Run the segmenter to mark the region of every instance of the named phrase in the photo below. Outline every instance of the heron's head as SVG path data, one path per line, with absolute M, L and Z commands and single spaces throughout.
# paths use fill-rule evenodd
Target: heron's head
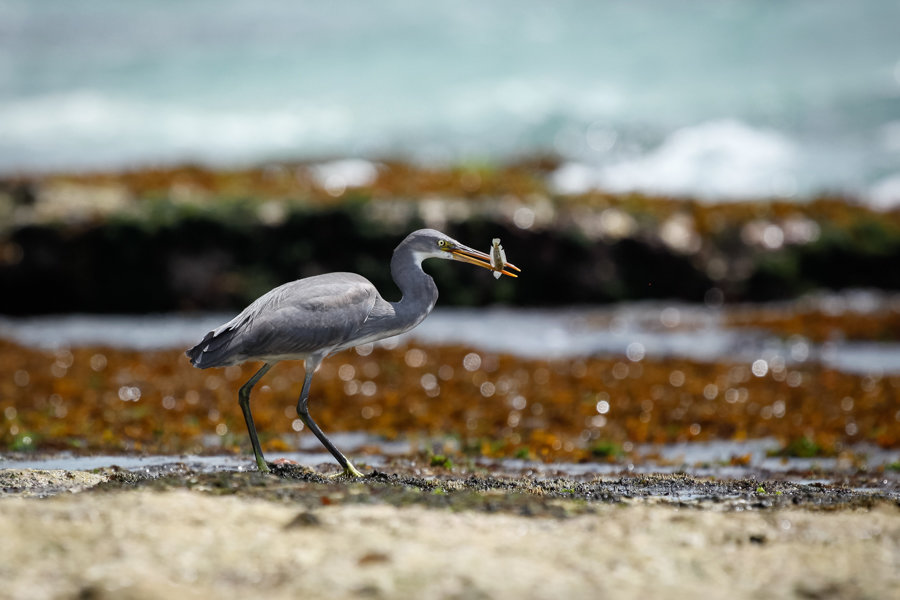
M 427 258 L 437 258 L 461 261 L 481 267 L 494 270 L 490 255 L 467 246 L 440 232 L 432 229 L 421 229 L 410 234 L 400 246 L 406 245 L 419 262 Z M 509 270 L 519 271 L 521 269 L 507 262 L 500 272 L 511 277 L 518 277 Z

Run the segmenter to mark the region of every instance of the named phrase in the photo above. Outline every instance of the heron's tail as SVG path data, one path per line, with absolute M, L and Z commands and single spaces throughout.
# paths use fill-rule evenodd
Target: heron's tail
M 206 334 L 201 342 L 186 351 L 192 365 L 199 368 L 206 368 L 229 365 L 231 357 L 232 329 L 217 329 Z

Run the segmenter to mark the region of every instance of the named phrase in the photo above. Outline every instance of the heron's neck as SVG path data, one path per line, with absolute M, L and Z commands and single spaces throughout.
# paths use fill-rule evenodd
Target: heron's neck
M 399 302 L 390 303 L 394 309 L 397 325 L 406 330 L 416 326 L 431 312 L 438 298 L 438 289 L 432 278 L 422 270 L 420 261 L 410 252 L 395 252 L 391 261 L 391 271 L 393 279 L 401 291 L 402 296 Z

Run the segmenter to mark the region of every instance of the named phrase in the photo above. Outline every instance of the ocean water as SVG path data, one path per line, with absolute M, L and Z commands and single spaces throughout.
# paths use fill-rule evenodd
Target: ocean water
M 825 192 L 849 194 L 884 207 L 900 204 L 900 3 L 895 0 L 696 0 L 689 2 L 646 0 L 592 2 L 342 1 L 332 3 L 284 0 L 255 3 L 237 0 L 79 0 L 0 0 L 0 173 L 119 168 L 192 161 L 212 165 L 253 164 L 274 159 L 399 158 L 420 163 L 501 162 L 551 152 L 564 160 L 550 181 L 562 193 L 598 188 L 696 196 L 713 200 L 778 196 L 801 200 Z

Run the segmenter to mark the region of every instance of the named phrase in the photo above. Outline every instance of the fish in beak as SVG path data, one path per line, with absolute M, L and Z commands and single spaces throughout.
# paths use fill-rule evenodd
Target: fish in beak
M 495 265 L 491 255 L 457 243 L 447 249 L 453 259 L 489 269 L 497 273 L 506 275 L 512 277 L 519 277 L 515 273 L 511 272 L 510 269 L 521 272 L 519 268 L 512 264 L 504 261 L 502 264 Z

